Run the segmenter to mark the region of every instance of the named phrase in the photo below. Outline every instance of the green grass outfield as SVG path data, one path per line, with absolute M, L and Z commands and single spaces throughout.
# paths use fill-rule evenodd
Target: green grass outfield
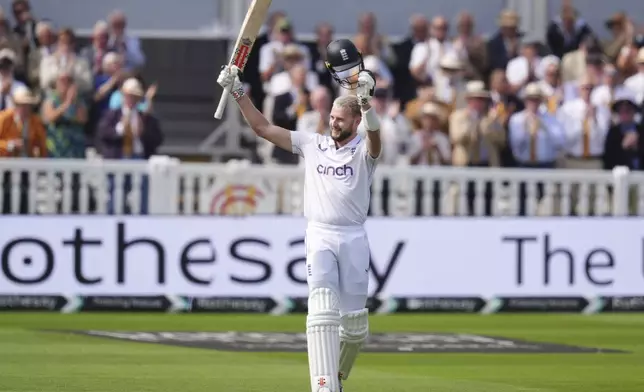
M 307 359 L 305 354 L 237 353 L 166 346 L 36 331 L 40 329 L 72 329 L 198 331 L 232 330 L 263 331 L 303 331 L 305 315 L 280 317 L 247 315 L 143 314 L 88 314 L 0 313 L 0 392 L 254 392 L 309 392 Z M 346 392 L 520 392 L 552 391 L 565 392 L 644 392 L 644 315 L 623 315 L 416 315 L 410 316 L 396 315 L 371 317 L 372 330 L 379 332 L 456 332 L 484 334 L 538 341 L 627 350 L 633 352 L 626 354 L 365 354 L 360 357 L 351 378 L 345 385 Z

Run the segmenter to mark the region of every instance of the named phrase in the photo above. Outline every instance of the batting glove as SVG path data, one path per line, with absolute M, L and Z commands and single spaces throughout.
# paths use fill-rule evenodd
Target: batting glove
M 358 78 L 357 96 L 358 96 L 361 105 L 365 105 L 369 103 L 374 95 L 376 83 L 375 77 L 372 72 L 367 70 L 364 70 L 359 73 Z
M 239 67 L 232 65 L 234 66 L 224 66 L 217 80 L 218 84 L 231 93 L 236 100 L 242 97 L 244 93 L 243 85 L 239 78 Z

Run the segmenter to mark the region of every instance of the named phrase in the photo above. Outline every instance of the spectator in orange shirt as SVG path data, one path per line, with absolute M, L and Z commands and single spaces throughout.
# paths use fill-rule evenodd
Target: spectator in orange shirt
M 33 95 L 29 89 L 24 86 L 15 90 L 12 97 L 15 107 L 4 111 L 0 115 L 0 157 L 47 157 L 46 134 L 45 129 L 40 118 L 33 110 L 34 106 L 38 104 L 39 100 Z

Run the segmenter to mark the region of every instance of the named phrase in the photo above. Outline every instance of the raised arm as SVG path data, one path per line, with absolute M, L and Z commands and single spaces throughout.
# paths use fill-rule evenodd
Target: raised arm
M 231 94 L 236 101 L 242 113 L 248 124 L 257 135 L 266 140 L 287 151 L 292 151 L 291 131 L 271 124 L 267 118 L 258 110 L 248 96 L 246 95 L 241 82 L 238 77 L 238 68 L 234 66 L 232 67 L 225 67 L 221 72 L 217 82 L 224 88 L 230 87 Z

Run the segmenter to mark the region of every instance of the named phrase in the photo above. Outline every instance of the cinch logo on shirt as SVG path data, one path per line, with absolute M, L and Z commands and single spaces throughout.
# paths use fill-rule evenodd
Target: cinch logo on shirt
M 347 165 L 335 167 L 333 166 L 325 166 L 321 164 L 317 166 L 317 171 L 319 174 L 331 176 L 336 177 L 346 177 L 354 175 L 354 171 L 352 167 Z

